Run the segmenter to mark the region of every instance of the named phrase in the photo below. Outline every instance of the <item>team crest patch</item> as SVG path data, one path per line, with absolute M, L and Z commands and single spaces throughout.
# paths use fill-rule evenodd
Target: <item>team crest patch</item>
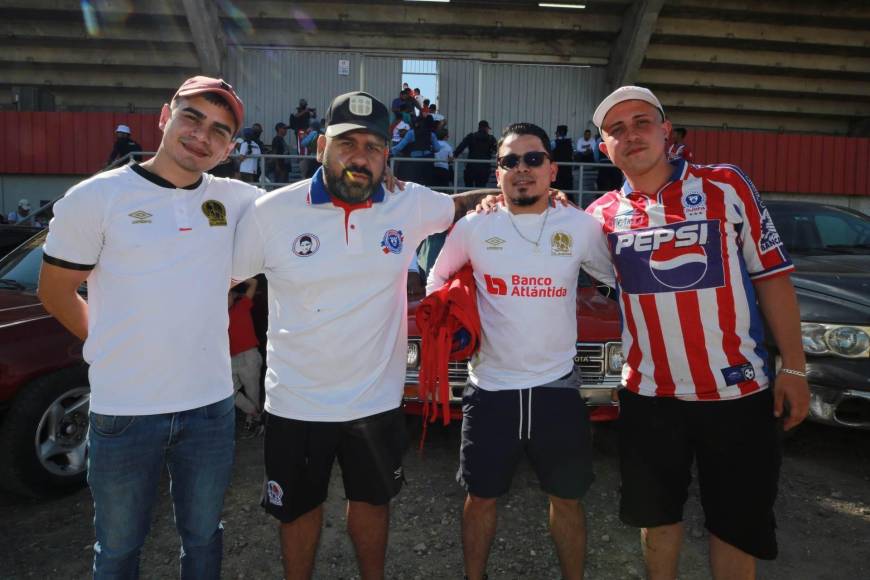
M 349 109 L 351 113 L 358 116 L 370 116 L 373 110 L 373 104 L 370 97 L 362 95 L 350 96 Z
M 572 237 L 567 233 L 558 231 L 553 233 L 550 239 L 551 245 L 551 254 L 555 256 L 572 256 L 572 248 L 573 242 Z
M 283 506 L 283 490 L 277 482 L 273 480 L 269 480 L 266 484 L 266 490 L 268 502 L 273 505 L 279 506 Z
M 390 253 L 399 254 L 402 252 L 404 238 L 401 230 L 388 229 L 385 233 L 381 242 L 382 251 L 386 254 Z
M 707 209 L 706 204 L 706 197 L 702 190 L 693 188 L 686 190 L 681 199 L 685 215 L 688 217 L 696 215 L 701 215 L 705 214 Z
M 301 257 L 307 257 L 316 253 L 319 248 L 319 239 L 315 234 L 309 233 L 299 235 L 293 242 L 292 250 L 295 255 Z
M 201 208 L 204 214 L 208 219 L 210 226 L 227 226 L 225 206 L 221 202 L 214 200 L 207 200 L 202 204 Z

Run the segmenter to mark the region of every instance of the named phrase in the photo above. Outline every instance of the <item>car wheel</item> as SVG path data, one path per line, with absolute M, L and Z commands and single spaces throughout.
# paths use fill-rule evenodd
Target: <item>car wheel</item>
M 10 491 L 33 497 L 38 497 L 79 488 L 84 485 L 86 476 L 86 449 L 90 392 L 86 367 L 76 367 L 39 378 L 23 388 L 14 400 L 0 428 L 0 485 Z

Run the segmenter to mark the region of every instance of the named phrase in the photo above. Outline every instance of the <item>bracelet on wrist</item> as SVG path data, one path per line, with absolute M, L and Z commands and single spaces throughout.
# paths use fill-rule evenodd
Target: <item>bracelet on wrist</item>
M 800 371 L 795 369 L 787 368 L 780 368 L 777 374 L 787 374 L 797 376 L 803 378 L 807 376 L 805 371 Z

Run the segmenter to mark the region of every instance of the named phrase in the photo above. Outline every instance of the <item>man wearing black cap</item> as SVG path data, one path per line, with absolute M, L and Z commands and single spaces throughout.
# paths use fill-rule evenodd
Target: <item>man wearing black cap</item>
M 232 277 L 242 279 L 264 271 L 270 283 L 269 341 L 266 382 L 265 482 L 262 506 L 279 521 L 286 578 L 311 578 L 332 465 L 337 458 L 341 468 L 348 505 L 348 528 L 363 579 L 383 578 L 391 499 L 399 492 L 404 480 L 401 460 L 406 444 L 404 418 L 400 409 L 406 364 L 406 276 L 416 247 L 426 236 L 447 229 L 480 195 L 448 196 L 410 182 L 403 191 L 388 191 L 383 184 L 389 150 L 389 112 L 386 106 L 367 93 L 355 92 L 336 97 L 328 111 L 326 132 L 317 140 L 317 155 L 323 166 L 310 178 L 264 195 L 238 225 Z
M 468 148 L 468 159 L 483 160 L 490 160 L 497 150 L 497 144 L 495 139 L 490 133 L 490 124 L 486 121 L 481 119 L 477 131 L 467 135 L 455 150 L 453 158 L 458 158 Z M 488 182 L 492 169 L 488 163 L 466 163 L 464 173 L 465 187 L 485 187 Z
M 76 433 L 87 434 L 87 480 L 93 497 L 96 538 L 93 569 L 95 579 L 139 577 L 139 555 L 149 529 L 162 475 L 168 469 L 175 518 L 182 545 L 180 568 L 182 579 L 219 579 L 221 567 L 223 527 L 221 521 L 224 493 L 230 481 L 234 449 L 234 404 L 229 351 L 227 294 L 236 222 L 259 191 L 240 182 L 203 174 L 228 156 L 244 115 L 242 103 L 231 86 L 220 79 L 199 76 L 186 80 L 160 114 L 161 144 L 153 159 L 101 173 L 74 186 L 56 204 L 44 250 L 38 293 L 44 307 L 74 334 L 83 340 L 91 390 L 89 424 Z M 184 290 L 166 300 L 165 280 Z M 77 292 L 85 280 L 90 290 L 86 303 Z M 78 467 L 86 460 L 82 446 Z

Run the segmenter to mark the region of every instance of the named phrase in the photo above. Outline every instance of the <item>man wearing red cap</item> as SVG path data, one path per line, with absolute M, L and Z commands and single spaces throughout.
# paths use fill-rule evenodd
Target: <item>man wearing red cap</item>
M 692 165 L 681 157 L 668 162 L 665 142 L 671 128 L 658 99 L 646 88 L 626 85 L 604 99 L 592 117 L 603 138 L 600 148 L 627 177 L 622 187 L 599 198 L 586 210 L 604 226 L 614 264 L 623 324 L 623 350 L 627 354 L 620 400 L 621 521 L 639 527 L 649 579 L 675 579 L 683 533 L 682 514 L 695 461 L 710 548 L 710 564 L 713 578 L 754 579 L 756 558 L 773 559 L 777 553 L 774 512 L 780 464 L 779 430 L 795 427 L 807 415 L 809 399 L 796 296 L 788 274 L 794 269 L 761 198 L 749 178 L 735 165 Z M 771 370 L 764 337 L 765 324 L 777 346 L 782 367 Z
M 258 193 L 254 187 L 203 173 L 228 157 L 244 115 L 242 101 L 224 80 L 199 76 L 188 79 L 162 109 L 159 122 L 163 135 L 157 155 L 140 165 L 129 165 L 96 175 L 71 188 L 55 205 L 40 275 L 39 295 L 46 309 L 83 341 L 91 386 L 88 473 L 95 511 L 94 578 L 138 578 L 139 553 L 147 535 L 164 465 L 169 471 L 176 524 L 182 543 L 180 568 L 182 579 L 218 579 L 221 570 L 222 530 L 220 519 L 224 494 L 230 480 L 234 445 L 234 410 L 228 339 L 226 301 L 236 223 Z M 87 282 L 89 301 L 85 302 L 77 292 Z M 167 296 L 167 282 L 176 290 Z

